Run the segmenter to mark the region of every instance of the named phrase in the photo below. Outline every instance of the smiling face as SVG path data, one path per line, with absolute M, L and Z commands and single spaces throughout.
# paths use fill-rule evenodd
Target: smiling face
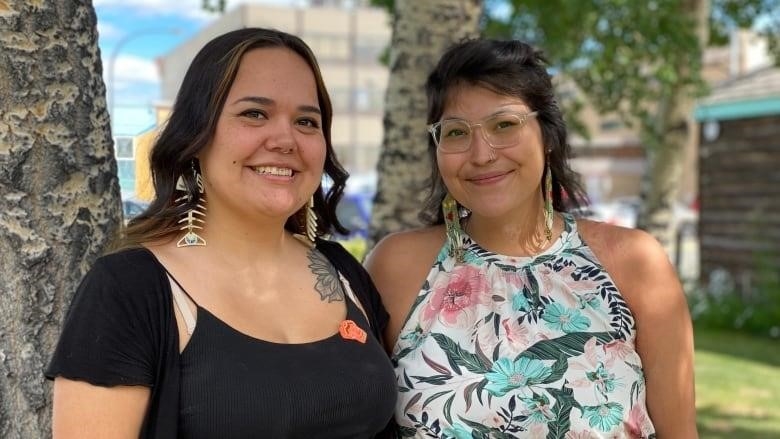
M 326 152 L 326 146 L 314 74 L 304 59 L 287 48 L 261 48 L 251 50 L 243 56 L 217 122 L 214 136 L 210 144 L 199 154 L 200 166 L 203 174 L 209 217 L 231 212 L 249 218 L 264 217 L 285 219 L 300 209 L 309 199 L 321 182 Z
M 543 201 L 540 186 L 545 163 L 544 149 L 540 128 L 536 119 L 531 117 L 520 131 L 516 145 L 495 150 L 488 144 L 482 132 L 483 127 L 475 127 L 472 134 L 471 145 L 467 151 L 454 153 L 444 153 L 437 149 L 436 155 L 439 171 L 449 193 L 461 204 L 470 210 L 474 215 L 490 218 L 510 217 L 530 211 L 538 211 Z M 474 122 L 505 112 L 528 113 L 533 110 L 519 98 L 498 94 L 484 87 L 465 83 L 453 88 L 447 99 L 441 120 L 456 118 Z

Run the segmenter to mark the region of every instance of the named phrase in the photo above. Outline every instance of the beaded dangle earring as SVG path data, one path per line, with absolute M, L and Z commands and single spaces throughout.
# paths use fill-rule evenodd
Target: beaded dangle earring
M 548 150 L 546 165 L 546 173 L 544 186 L 545 190 L 544 219 L 545 217 L 545 235 L 548 242 L 552 240 L 552 232 L 554 216 L 553 206 L 552 181 L 552 173 L 550 165 L 549 152 Z
M 465 262 L 465 250 L 463 240 L 463 234 L 460 223 L 460 215 L 458 203 L 448 192 L 442 203 L 442 210 L 444 218 L 449 249 L 449 255 L 455 258 L 457 264 Z
M 178 221 L 178 224 L 185 224 L 179 229 L 186 232 L 177 243 L 177 247 L 205 246 L 206 242 L 201 236 L 197 234 L 196 230 L 202 230 L 205 223 L 205 200 L 203 196 L 204 190 L 202 176 L 197 170 L 193 159 L 192 164 L 192 172 L 197 188 L 197 194 L 191 193 L 185 183 L 182 175 L 179 176 L 176 185 L 176 190 L 186 193 L 174 201 L 182 206 L 195 205 L 187 210 L 183 218 Z

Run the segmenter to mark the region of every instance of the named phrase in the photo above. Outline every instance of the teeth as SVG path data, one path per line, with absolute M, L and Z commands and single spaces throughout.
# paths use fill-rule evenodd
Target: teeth
M 259 174 L 265 174 L 279 176 L 292 176 L 293 171 L 289 168 L 281 168 L 273 166 L 259 166 L 254 168 L 255 172 Z

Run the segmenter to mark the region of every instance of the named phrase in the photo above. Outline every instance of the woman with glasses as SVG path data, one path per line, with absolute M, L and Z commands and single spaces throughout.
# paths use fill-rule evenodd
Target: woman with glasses
M 427 80 L 428 117 L 433 168 L 430 202 L 422 215 L 431 227 L 391 235 L 378 244 L 365 262 L 391 315 L 385 338 L 395 367 L 399 394 L 395 417 L 401 437 L 438 437 L 697 438 L 695 422 L 691 324 L 682 288 L 662 247 L 647 233 L 577 218 L 571 213 L 586 199 L 567 161 L 570 154 L 565 125 L 542 54 L 519 41 L 471 40 L 449 48 Z

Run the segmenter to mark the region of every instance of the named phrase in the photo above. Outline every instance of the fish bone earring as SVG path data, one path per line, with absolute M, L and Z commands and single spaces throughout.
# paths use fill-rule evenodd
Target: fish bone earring
M 316 236 L 317 236 L 318 218 L 314 209 L 314 196 L 312 195 L 304 211 L 304 220 L 302 226 L 302 233 L 295 234 L 294 236 L 311 247 L 314 247 Z
M 202 230 L 205 223 L 205 200 L 203 196 L 204 190 L 202 175 L 197 171 L 193 160 L 192 167 L 192 173 L 196 184 L 197 194 L 192 194 L 184 181 L 183 175 L 180 175 L 176 184 L 176 190 L 185 192 L 185 194 L 176 199 L 175 202 L 183 206 L 191 206 L 184 215 L 178 222 L 178 224 L 185 223 L 179 229 L 186 232 L 177 243 L 177 247 L 205 246 L 206 242 L 197 232 L 197 230 Z

